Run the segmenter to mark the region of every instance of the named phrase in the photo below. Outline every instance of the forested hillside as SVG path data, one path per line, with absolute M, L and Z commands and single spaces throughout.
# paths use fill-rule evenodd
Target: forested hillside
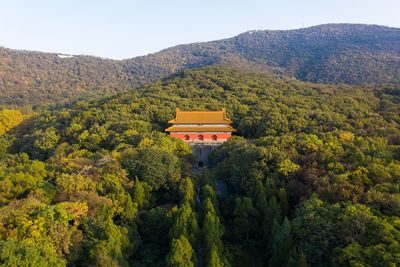
M 251 31 L 244 33 L 232 38 L 215 41 L 176 46 L 145 57 L 141 57 L 125 60 L 125 68 L 134 76 L 138 75 L 143 76 L 149 73 L 156 74 L 157 79 L 177 70 L 212 65 L 234 66 L 243 69 L 276 73 L 295 77 L 301 80 L 325 83 L 345 83 L 354 84 L 377 83 L 400 83 L 400 29 L 373 25 L 351 24 L 327 24 L 302 29 L 282 31 L 271 31 L 267 30 Z M 158 67 L 154 73 L 154 66 Z
M 110 60 L 87 56 L 81 56 L 68 58 L 61 58 L 56 54 L 36 52 L 22 51 L 0 48 L 0 104 L 12 104 L 16 105 L 65 102 L 69 100 L 88 99 L 101 95 L 106 95 L 118 92 L 124 91 L 131 87 L 128 83 L 128 79 L 119 61 Z
M 56 54 L 22 51 L 0 48 L 0 104 L 31 104 L 67 102 L 71 100 L 84 99 L 107 95 L 163 78 L 182 70 L 214 65 L 234 67 L 253 72 L 265 72 L 294 77 L 301 80 L 322 83 L 376 84 L 383 83 L 400 84 L 400 29 L 371 25 L 345 24 L 328 24 L 303 29 L 280 31 L 250 31 L 229 39 L 175 46 L 153 54 L 119 61 L 86 56 L 60 57 Z
M 323 85 L 274 78 L 263 74 L 248 74 L 230 69 L 211 67 L 181 72 L 172 77 L 113 97 L 87 102 L 80 102 L 62 108 L 42 110 L 1 136 L 0 143 L 0 264 L 4 266 L 32 265 L 38 266 L 315 266 L 400 266 L 400 90 L 395 87 L 365 87 L 342 85 Z M 182 141 L 168 137 L 163 131 L 177 107 L 187 110 L 226 108 L 237 129 L 236 136 L 220 147 L 212 156 L 214 167 L 195 177 L 190 170 L 190 147 Z M 225 190 L 216 189 L 215 182 L 226 186 Z

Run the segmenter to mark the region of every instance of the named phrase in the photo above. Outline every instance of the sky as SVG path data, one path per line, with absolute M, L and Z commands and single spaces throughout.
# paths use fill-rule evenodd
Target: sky
M 78 55 L 79 54 L 91 55 L 115 59 L 129 58 L 155 52 L 179 44 L 214 40 L 231 37 L 246 31 L 260 29 L 279 30 L 294 29 L 329 23 L 357 23 L 376 24 L 400 28 L 400 0 L 261 0 L 129 0 L 0 0 L 0 46 L 11 48 Z

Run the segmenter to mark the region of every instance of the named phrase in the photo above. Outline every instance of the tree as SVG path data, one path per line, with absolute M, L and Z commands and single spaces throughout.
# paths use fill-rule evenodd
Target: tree
M 281 210 L 280 215 L 281 213 L 281 217 L 286 217 L 288 216 L 289 208 L 289 204 L 288 202 L 286 190 L 284 188 L 280 188 L 277 194 L 278 194 L 279 205 L 280 205 Z
M 235 228 L 236 238 L 240 239 L 244 239 L 248 240 L 250 233 L 255 231 L 257 229 L 256 210 L 253 205 L 251 198 L 246 197 L 240 198 L 239 197 L 235 199 L 235 208 L 232 214 L 235 216 L 234 221 Z
M 300 249 L 300 253 L 295 247 L 290 251 L 290 256 L 285 266 L 290 267 L 309 267 L 309 265 L 308 265 L 305 257 L 303 252 Z
M 390 245 L 384 243 L 380 244 L 367 246 L 363 246 L 356 242 L 354 242 L 340 251 L 340 254 L 338 258 L 338 265 L 363 266 L 398 266 L 400 263 L 399 254 L 400 256 L 400 250 L 398 247 L 398 242 L 394 243 Z
M 208 199 L 210 199 L 217 213 L 218 213 L 218 201 L 216 193 L 214 189 L 211 185 L 207 184 L 202 188 L 202 198 L 203 200 Z
M 292 242 L 290 230 L 290 224 L 287 218 L 285 218 L 282 224 L 277 230 L 273 237 L 272 242 L 272 256 L 269 261 L 269 266 L 274 267 L 284 266 L 285 264 L 288 260 L 287 254 L 291 251 L 292 247 Z
M 177 238 L 183 235 L 188 239 L 193 246 L 194 246 L 198 236 L 199 232 L 199 226 L 198 226 L 196 213 L 193 211 L 189 202 L 185 202 L 178 210 L 175 219 L 174 223 L 171 229 L 171 238 Z
M 146 193 L 143 185 L 136 176 L 135 179 L 135 181 L 133 193 L 133 200 L 134 202 L 140 210 L 145 204 L 146 202 Z
M 257 181 L 256 184 L 254 196 L 254 200 L 255 206 L 259 212 L 262 220 L 266 219 L 265 217 L 267 212 L 268 206 L 265 190 L 261 182 L 262 181 Z
M 140 181 L 145 182 L 155 190 L 162 188 L 168 189 L 179 181 L 180 177 L 180 171 L 179 160 L 172 154 L 160 148 L 154 147 L 148 147 L 137 152 L 127 153 L 123 156 L 122 163 L 123 167 L 127 169 L 132 178 L 138 177 Z
M 207 266 L 230 266 L 224 254 L 224 248 L 222 240 L 221 240 L 224 230 L 219 218 L 214 208 L 211 198 L 206 198 L 203 205 L 204 212 L 203 231 L 204 240 L 204 244 L 206 248 L 206 262 Z
M 273 225 L 275 220 L 278 224 L 282 221 L 281 214 L 281 210 L 279 205 L 274 195 L 268 201 L 266 210 L 264 211 L 266 212 L 264 226 L 263 224 L 265 237 L 267 237 L 267 239 L 272 240 L 273 234 Z
M 24 120 L 24 115 L 18 110 L 11 110 L 5 109 L 0 111 L 0 136 L 19 124 Z
M 66 266 L 65 260 L 59 257 L 53 247 L 49 246 L 42 246 L 35 244 L 27 244 L 26 242 L 6 241 L 2 240 L 0 243 L 0 262 L 2 266 L 7 267 L 21 266 L 44 267 L 59 267 Z
M 309 265 L 308 266 L 307 261 L 303 252 L 301 250 L 300 253 L 298 257 L 297 264 L 296 263 L 297 267 L 308 267 Z
M 304 134 L 299 137 L 299 151 L 305 154 L 316 152 L 323 143 L 322 140 L 319 139 L 317 135 L 313 134 Z
M 54 148 L 55 149 L 60 139 L 60 137 L 57 132 L 54 128 L 51 127 L 44 130 L 36 130 L 33 135 L 34 140 L 33 141 L 33 151 L 31 151 L 34 155 L 39 157 L 40 158 L 45 158 L 50 155 L 50 154 Z
M 179 187 L 180 191 L 182 195 L 182 203 L 188 202 L 189 203 L 194 207 L 195 203 L 195 193 L 194 186 L 192 180 L 188 177 L 187 177 L 183 179 Z
M 285 176 L 289 176 L 292 173 L 298 170 L 300 167 L 299 165 L 294 163 L 288 159 L 285 159 L 277 165 L 278 169 L 278 172 Z
M 306 257 L 311 264 L 316 264 L 330 261 L 333 257 L 334 249 L 339 243 L 337 232 L 339 218 L 338 217 L 341 210 L 339 205 L 330 205 L 321 200 L 314 194 L 311 198 L 303 202 L 296 212 L 296 215 L 291 224 L 292 228 L 293 238 L 296 242 L 296 246 L 302 249 Z M 311 242 L 308 240 L 314 240 Z
M 166 260 L 167 266 L 176 267 L 193 267 L 194 265 L 194 252 L 190 243 L 186 238 L 184 235 L 180 235 L 176 240 L 175 237 L 172 241 L 171 249 L 169 254 L 168 255 Z
M 231 266 L 226 257 L 224 245 L 222 241 L 222 237 L 224 232 L 224 228 L 219 216 L 217 212 L 216 205 L 218 205 L 217 198 L 215 191 L 210 185 L 205 185 L 203 188 L 203 227 L 202 229 L 204 245 L 206 249 L 205 251 L 206 253 L 205 258 L 207 266 Z
M 127 265 L 127 259 L 131 253 L 129 240 L 127 235 L 128 233 L 128 229 L 122 226 L 116 225 L 113 220 L 113 217 L 115 212 L 113 208 L 103 205 L 98 216 L 94 219 L 89 218 L 83 227 L 88 232 L 84 241 L 84 247 L 88 255 L 87 258 L 80 259 L 84 265 L 91 264 L 99 265 L 110 264 L 112 266 L 123 265 Z

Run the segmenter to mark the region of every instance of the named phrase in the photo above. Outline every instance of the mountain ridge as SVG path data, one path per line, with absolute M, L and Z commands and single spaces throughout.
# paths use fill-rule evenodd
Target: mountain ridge
M 357 24 L 325 24 L 294 30 L 262 30 L 248 31 L 233 37 L 220 40 L 177 45 L 148 55 L 121 60 L 115 60 L 83 55 L 61 58 L 61 53 L 47 53 L 0 48 L 0 104 L 44 103 L 92 97 L 123 91 L 166 77 L 178 71 L 209 66 L 227 66 L 257 72 L 263 72 L 294 77 L 300 80 L 321 83 L 373 84 L 388 83 L 400 84 L 400 28 L 375 25 Z

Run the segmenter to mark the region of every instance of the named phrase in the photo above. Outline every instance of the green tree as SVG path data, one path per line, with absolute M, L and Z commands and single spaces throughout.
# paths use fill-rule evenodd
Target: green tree
M 282 222 L 281 211 L 279 204 L 278 204 L 275 196 L 272 196 L 268 201 L 266 210 L 265 221 L 263 226 L 264 228 L 264 232 L 267 239 L 271 240 L 273 235 L 273 226 L 275 220 L 278 223 Z
M 305 257 L 303 252 L 300 249 L 300 253 L 296 248 L 293 248 L 290 253 L 290 256 L 285 266 L 290 267 L 307 267 L 310 265 L 308 265 Z
M 317 135 L 313 134 L 304 134 L 299 137 L 299 151 L 305 154 L 316 152 L 323 143 L 321 139 L 319 139 Z
M 171 229 L 171 238 L 177 238 L 182 235 L 186 237 L 194 247 L 199 233 L 199 228 L 195 211 L 193 211 L 189 202 L 185 202 L 178 210 L 175 219 L 174 223 Z
M 167 266 L 176 267 L 193 267 L 194 265 L 194 252 L 190 243 L 183 234 L 177 238 L 177 239 L 173 238 L 170 252 L 167 257 L 166 262 L 167 262 Z
M 51 153 L 53 149 L 55 149 L 60 139 L 60 137 L 57 132 L 54 128 L 50 127 L 43 131 L 44 130 L 36 130 L 33 135 L 34 140 L 33 141 L 33 151 L 34 155 L 41 157 L 46 157 Z
M 298 257 L 297 264 L 296 263 L 297 267 L 308 267 L 309 265 L 308 266 L 307 261 L 303 252 L 301 251 Z
M 18 110 L 11 110 L 5 109 L 0 111 L 0 135 L 2 135 L 11 129 L 19 124 L 25 119 L 23 114 Z
M 25 242 L 7 241 L 2 240 L 0 243 L 0 262 L 2 266 L 7 267 L 21 266 L 44 267 L 51 267 L 55 266 L 59 267 L 66 266 L 66 261 L 58 256 L 56 252 L 53 247 L 49 246 L 42 246 L 35 244 L 26 244 Z
M 137 177 L 142 181 L 145 182 L 155 190 L 162 188 L 168 189 L 179 181 L 180 177 L 180 167 L 178 158 L 163 149 L 155 147 L 148 147 L 137 152 L 125 154 L 122 160 L 122 164 L 128 171 L 132 178 Z
M 257 219 L 256 221 L 257 214 L 256 210 L 253 205 L 252 199 L 247 197 L 239 198 L 239 197 L 235 199 L 235 208 L 232 214 L 235 216 L 234 221 L 236 237 L 239 239 L 244 239 L 248 240 L 250 233 L 255 231 L 257 228 Z
M 299 165 L 294 163 L 288 159 L 286 159 L 279 163 L 278 162 L 277 168 L 278 166 L 278 172 L 285 176 L 287 176 L 298 170 L 300 167 Z
M 273 237 L 272 242 L 272 256 L 269 261 L 269 266 L 274 267 L 284 266 L 288 260 L 288 252 L 290 252 L 292 248 L 292 240 L 290 231 L 290 224 L 287 218 L 285 218 L 282 224 L 277 230 Z
M 145 204 L 146 202 L 146 194 L 145 189 L 141 181 L 136 177 L 135 176 L 135 181 L 133 193 L 133 200 L 134 202 L 140 210 Z
M 302 249 L 305 255 L 311 264 L 317 264 L 323 262 L 329 262 L 333 257 L 334 249 L 339 243 L 337 232 L 339 218 L 338 217 L 341 210 L 339 205 L 334 205 L 330 206 L 321 200 L 314 194 L 310 199 L 303 202 L 296 212 L 296 217 L 291 221 L 293 236 L 297 246 Z M 313 242 L 308 241 L 313 239 Z
M 185 177 L 187 178 L 182 179 L 179 189 L 182 195 L 182 203 L 188 202 L 189 203 L 194 207 L 195 203 L 195 191 L 194 186 L 192 181 L 189 177 Z
M 224 230 L 219 218 L 215 210 L 212 202 L 210 198 L 207 198 L 204 202 L 203 207 L 204 211 L 203 232 L 204 240 L 204 244 L 206 248 L 206 262 L 207 266 L 231 266 L 224 255 L 224 248 L 222 240 L 221 240 Z

